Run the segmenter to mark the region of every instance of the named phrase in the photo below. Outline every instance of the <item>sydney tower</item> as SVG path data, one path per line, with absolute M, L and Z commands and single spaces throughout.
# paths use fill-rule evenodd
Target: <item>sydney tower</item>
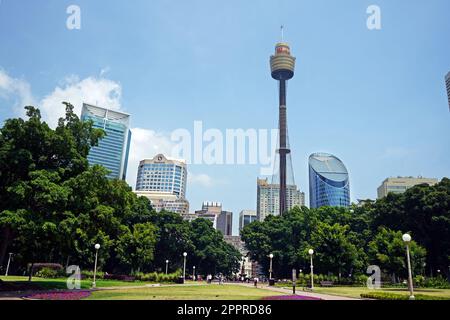
M 290 53 L 290 48 L 288 44 L 284 42 L 280 42 L 276 44 L 275 51 L 275 55 L 271 56 L 270 61 L 272 78 L 279 81 L 279 151 L 280 160 L 279 175 L 280 179 L 279 183 L 280 187 L 279 196 L 280 197 L 279 202 L 280 215 L 284 214 L 287 208 L 286 195 L 286 183 L 287 179 L 286 160 L 287 156 L 291 151 L 288 146 L 287 141 L 287 118 L 286 95 L 286 84 L 289 79 L 293 78 L 294 74 L 295 64 L 296 59 Z

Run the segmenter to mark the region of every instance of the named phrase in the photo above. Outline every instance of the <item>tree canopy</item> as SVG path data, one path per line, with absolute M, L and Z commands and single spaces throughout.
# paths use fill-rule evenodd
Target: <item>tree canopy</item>
M 155 213 L 148 199 L 136 196 L 125 181 L 107 179 L 108 170 L 99 165 L 89 166 L 87 158 L 90 148 L 98 144 L 105 134 L 103 130 L 93 128 L 92 121 L 83 122 L 74 114 L 72 105 L 66 102 L 66 117 L 60 119 L 55 130 L 42 121 L 39 110 L 33 107 L 26 107 L 27 119 L 8 119 L 0 131 L 0 266 L 4 264 L 6 253 L 14 251 L 16 264 L 24 270 L 28 263 L 49 262 L 78 265 L 83 268 L 92 268 L 94 257 L 94 244 L 100 243 L 99 265 L 104 271 L 125 273 L 160 270 L 164 267 L 166 258 L 171 261 L 171 269 L 180 268 L 182 264 L 182 254 L 185 250 L 199 266 L 198 271 L 210 272 L 216 270 L 227 274 L 236 269 L 236 260 L 240 260 L 240 254 L 226 243 L 221 235 L 204 221 L 185 222 L 178 214 L 167 212 Z
M 297 207 L 282 216 L 268 216 L 264 222 L 254 222 L 246 226 L 241 235 L 252 258 L 260 262 L 268 271 L 269 253 L 274 254 L 274 273 L 281 277 L 289 277 L 292 269 L 309 269 L 309 261 L 308 248 L 314 248 L 315 270 L 320 273 L 337 275 L 364 274 L 368 266 L 372 264 L 379 265 L 384 272 L 394 277 L 405 276 L 406 268 L 405 245 L 402 240 L 402 234 L 410 233 L 413 239 L 410 245 L 411 256 L 414 273 L 422 273 L 427 265 L 428 274 L 441 270 L 446 273 L 450 264 L 450 180 L 445 178 L 435 186 L 421 185 L 412 188 L 401 194 L 390 194 L 385 198 L 349 208 L 323 207 L 316 209 L 301 208 Z

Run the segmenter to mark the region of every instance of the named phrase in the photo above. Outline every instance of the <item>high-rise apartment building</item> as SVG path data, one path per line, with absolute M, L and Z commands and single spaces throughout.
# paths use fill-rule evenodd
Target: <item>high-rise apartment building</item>
M 247 225 L 257 220 L 257 212 L 254 210 L 242 210 L 239 215 L 239 231 L 240 231 Z
M 100 140 L 98 145 L 91 148 L 88 157 L 89 164 L 92 165 L 98 164 L 103 166 L 109 170 L 108 178 L 113 179 L 126 179 L 127 166 L 131 139 L 130 122 L 130 115 L 120 112 L 100 107 L 87 104 L 83 104 L 81 115 L 81 120 L 84 121 L 92 120 L 94 128 L 104 129 L 105 133 L 104 138 Z
M 268 215 L 279 215 L 279 196 L 280 188 L 278 184 L 269 183 L 267 178 L 265 179 L 257 179 L 257 219 L 263 222 Z M 296 185 L 292 185 L 288 184 L 286 187 L 286 210 L 290 210 L 296 206 L 303 206 L 305 200 L 304 193 L 299 191 Z
M 415 177 L 398 177 L 394 178 L 392 177 L 384 180 L 380 187 L 378 187 L 377 191 L 378 199 L 386 197 L 390 193 L 403 193 L 408 189 L 417 185 L 423 184 L 427 184 L 432 186 L 438 183 L 438 179 L 431 178 Z
M 139 165 L 138 170 L 136 188 L 136 194 L 147 197 L 152 203 L 152 205 L 158 212 L 163 210 L 185 214 L 189 213 L 189 202 L 185 199 L 187 179 L 187 168 L 185 160 L 174 159 L 167 157 L 162 154 L 158 154 L 154 158 L 150 159 L 142 160 Z
M 318 208 L 324 206 L 335 206 L 346 207 L 350 206 L 350 188 L 348 171 L 342 161 L 333 155 L 325 153 L 314 153 L 309 158 L 309 172 L 310 208 Z

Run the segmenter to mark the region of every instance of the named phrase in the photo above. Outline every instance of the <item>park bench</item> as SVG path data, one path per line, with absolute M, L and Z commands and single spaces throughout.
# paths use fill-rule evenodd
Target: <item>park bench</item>
M 333 282 L 331 281 L 320 281 L 320 286 L 323 287 L 329 287 L 333 286 Z

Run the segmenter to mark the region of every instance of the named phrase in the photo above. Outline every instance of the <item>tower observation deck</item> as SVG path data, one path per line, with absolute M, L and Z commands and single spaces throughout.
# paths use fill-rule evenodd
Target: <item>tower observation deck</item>
M 280 42 L 276 44 L 275 50 L 275 54 L 270 57 L 271 77 L 279 82 L 279 147 L 278 151 L 280 160 L 279 164 L 280 190 L 279 194 L 280 198 L 279 205 L 280 211 L 280 215 L 284 214 L 287 208 L 286 194 L 286 182 L 287 178 L 286 169 L 286 157 L 291 151 L 288 146 L 287 127 L 286 87 L 286 85 L 288 80 L 293 78 L 294 74 L 296 58 L 291 55 L 290 48 L 288 44 L 284 42 Z

